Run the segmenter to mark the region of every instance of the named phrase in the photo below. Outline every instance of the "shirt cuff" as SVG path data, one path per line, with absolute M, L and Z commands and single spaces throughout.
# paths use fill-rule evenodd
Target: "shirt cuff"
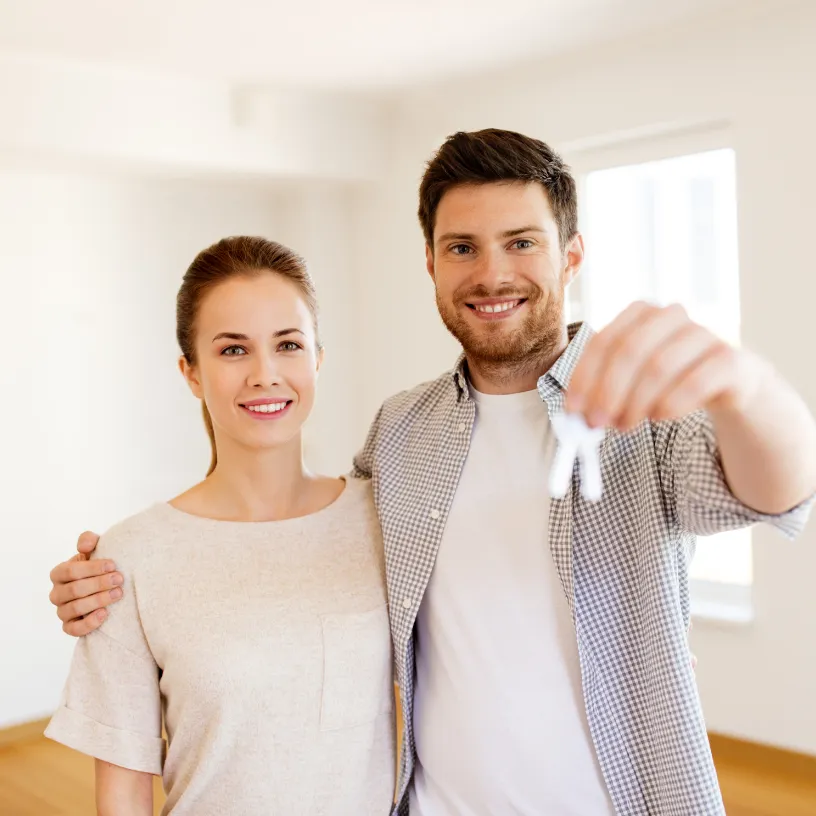
M 85 754 L 124 768 L 161 776 L 165 754 L 165 743 L 163 739 L 114 728 L 98 722 L 77 711 L 61 706 L 53 716 L 44 733 L 46 737 Z
M 776 515 L 758 514 L 759 520 L 774 527 L 790 540 L 795 539 L 803 530 L 808 520 L 812 508 L 816 499 L 816 493 L 793 508 L 781 514 Z

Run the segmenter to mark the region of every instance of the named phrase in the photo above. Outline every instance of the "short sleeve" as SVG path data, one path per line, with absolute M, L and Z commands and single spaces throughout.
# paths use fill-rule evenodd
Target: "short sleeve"
M 125 578 L 125 593 L 123 599 L 110 607 L 109 617 L 99 629 L 79 639 L 76 645 L 69 674 L 59 706 L 45 731 L 46 736 L 75 750 L 128 769 L 161 775 L 165 750 L 161 724 L 160 672 L 147 643 L 139 615 L 133 571 L 128 568 L 128 534 L 114 530 L 100 540 L 95 557 L 114 559 Z
M 741 502 L 730 490 L 723 470 L 712 421 L 706 412 L 698 411 L 679 420 L 654 423 L 654 437 L 663 491 L 681 529 L 699 535 L 710 535 L 759 523 L 767 523 L 791 539 L 800 533 L 808 519 L 812 498 L 786 512 L 776 515 L 760 513 Z

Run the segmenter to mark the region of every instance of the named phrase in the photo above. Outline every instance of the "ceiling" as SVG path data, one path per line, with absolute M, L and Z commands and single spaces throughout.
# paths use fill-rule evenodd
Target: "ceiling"
M 734 0 L 441 0 L 184 0 L 0 0 L 0 52 L 116 65 L 154 72 L 237 82 L 336 88 L 379 88 L 432 81 L 558 53 L 736 5 Z

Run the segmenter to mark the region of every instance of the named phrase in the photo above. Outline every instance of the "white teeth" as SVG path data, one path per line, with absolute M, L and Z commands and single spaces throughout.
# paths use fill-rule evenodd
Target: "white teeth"
M 476 311 L 487 313 L 496 313 L 506 311 L 518 305 L 519 301 L 509 301 L 493 305 L 476 305 L 475 307 Z
M 277 403 L 263 404 L 251 406 L 246 406 L 249 411 L 260 413 L 270 413 L 279 411 L 284 409 L 287 405 L 286 401 L 281 403 Z

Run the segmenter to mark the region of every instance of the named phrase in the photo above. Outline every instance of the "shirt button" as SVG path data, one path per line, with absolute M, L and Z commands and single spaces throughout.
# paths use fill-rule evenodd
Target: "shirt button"
M 404 609 L 410 609 L 412 605 L 411 600 L 407 597 L 402 600 L 402 605 Z
M 433 509 L 430 513 L 430 517 L 434 520 L 438 520 L 440 517 L 440 513 L 437 509 Z
M 464 423 L 460 423 L 457 428 L 458 433 L 462 433 L 466 430 L 466 426 Z

